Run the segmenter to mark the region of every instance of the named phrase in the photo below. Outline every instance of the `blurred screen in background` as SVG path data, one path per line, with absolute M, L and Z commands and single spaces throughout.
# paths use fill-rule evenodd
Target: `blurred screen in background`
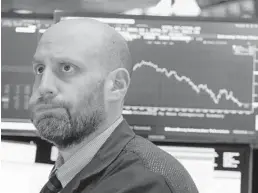
M 75 0 L 71 1 L 67 0 L 62 1 L 54 0 L 51 1 L 47 0 L 2 0 L 2 12 L 13 12 L 25 14 L 31 13 L 38 14 L 53 14 L 54 10 L 58 10 L 78 12 L 99 13 L 114 13 L 119 14 L 142 15 L 171 16 L 205 17 L 232 18 L 254 18 L 256 14 L 255 6 L 255 0 L 140 0 L 142 1 L 134 0 L 103 0 L 99 1 L 93 0 L 89 0 L 85 1 L 81 0 Z

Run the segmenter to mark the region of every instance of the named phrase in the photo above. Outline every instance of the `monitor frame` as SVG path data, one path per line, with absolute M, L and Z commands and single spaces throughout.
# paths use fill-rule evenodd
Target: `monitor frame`
M 241 23 L 251 23 L 258 24 L 258 18 L 224 18 L 204 17 L 188 17 L 168 16 L 162 16 L 142 15 L 132 15 L 116 14 L 106 13 L 86 12 L 69 12 L 57 10 L 55 10 L 53 16 L 54 14 L 54 23 L 56 23 L 60 21 L 61 17 L 71 16 L 72 17 L 93 17 L 114 18 L 135 19 L 149 20 L 178 21 L 200 22 L 212 22 Z

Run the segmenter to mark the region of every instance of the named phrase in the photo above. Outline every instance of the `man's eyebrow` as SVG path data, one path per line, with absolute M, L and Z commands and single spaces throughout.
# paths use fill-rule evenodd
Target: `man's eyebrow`
M 56 58 L 51 58 L 52 61 L 56 63 L 69 63 L 76 66 L 80 68 L 86 68 L 86 67 L 83 62 L 84 61 L 81 61 L 77 59 L 77 60 L 72 58 L 64 57 L 54 57 Z M 45 62 L 39 58 L 33 57 L 32 61 L 32 65 L 42 64 Z
M 33 64 L 37 64 L 42 63 L 42 61 L 34 57 L 33 56 L 32 63 Z
M 77 66 L 78 65 L 81 67 L 85 66 L 83 65 L 85 64 L 81 61 L 77 59 L 76 60 L 71 58 L 65 57 L 59 57 L 55 59 L 57 63 L 58 62 L 67 62 Z

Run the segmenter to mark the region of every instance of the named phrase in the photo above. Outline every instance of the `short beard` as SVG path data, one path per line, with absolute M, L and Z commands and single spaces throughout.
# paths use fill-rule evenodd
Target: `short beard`
M 91 115 L 83 116 L 81 115 L 73 119 L 69 115 L 69 119 L 65 118 L 48 117 L 40 120 L 36 125 L 35 125 L 37 129 L 40 136 L 44 139 L 55 144 L 58 148 L 63 149 L 69 147 L 69 146 L 78 144 L 83 141 L 84 138 L 88 136 L 92 133 L 95 132 L 100 124 L 104 119 L 103 113 L 98 111 L 94 111 Z
M 88 136 L 96 131 L 101 123 L 106 119 L 105 109 L 104 102 L 104 96 L 102 91 L 96 88 L 98 90 L 94 90 L 88 97 L 84 97 L 81 101 L 80 107 L 84 107 L 84 109 L 72 115 L 67 108 L 65 108 L 66 112 L 60 115 L 49 114 L 42 117 L 37 121 L 33 121 L 34 124 L 38 131 L 38 134 L 44 139 L 55 144 L 59 149 L 64 149 L 70 146 L 75 145 L 80 143 Z

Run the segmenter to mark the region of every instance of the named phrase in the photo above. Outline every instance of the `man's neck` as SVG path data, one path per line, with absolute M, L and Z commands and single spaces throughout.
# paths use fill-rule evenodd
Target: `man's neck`
M 105 121 L 100 125 L 96 131 L 92 133 L 84 139 L 81 143 L 74 145 L 71 146 L 67 148 L 63 149 L 59 149 L 59 153 L 60 153 L 65 163 L 73 154 L 74 154 L 80 149 L 85 146 L 91 141 L 101 134 L 102 133 L 112 125 L 115 121 L 121 117 L 121 114 L 115 117 L 111 120 L 107 121 Z

